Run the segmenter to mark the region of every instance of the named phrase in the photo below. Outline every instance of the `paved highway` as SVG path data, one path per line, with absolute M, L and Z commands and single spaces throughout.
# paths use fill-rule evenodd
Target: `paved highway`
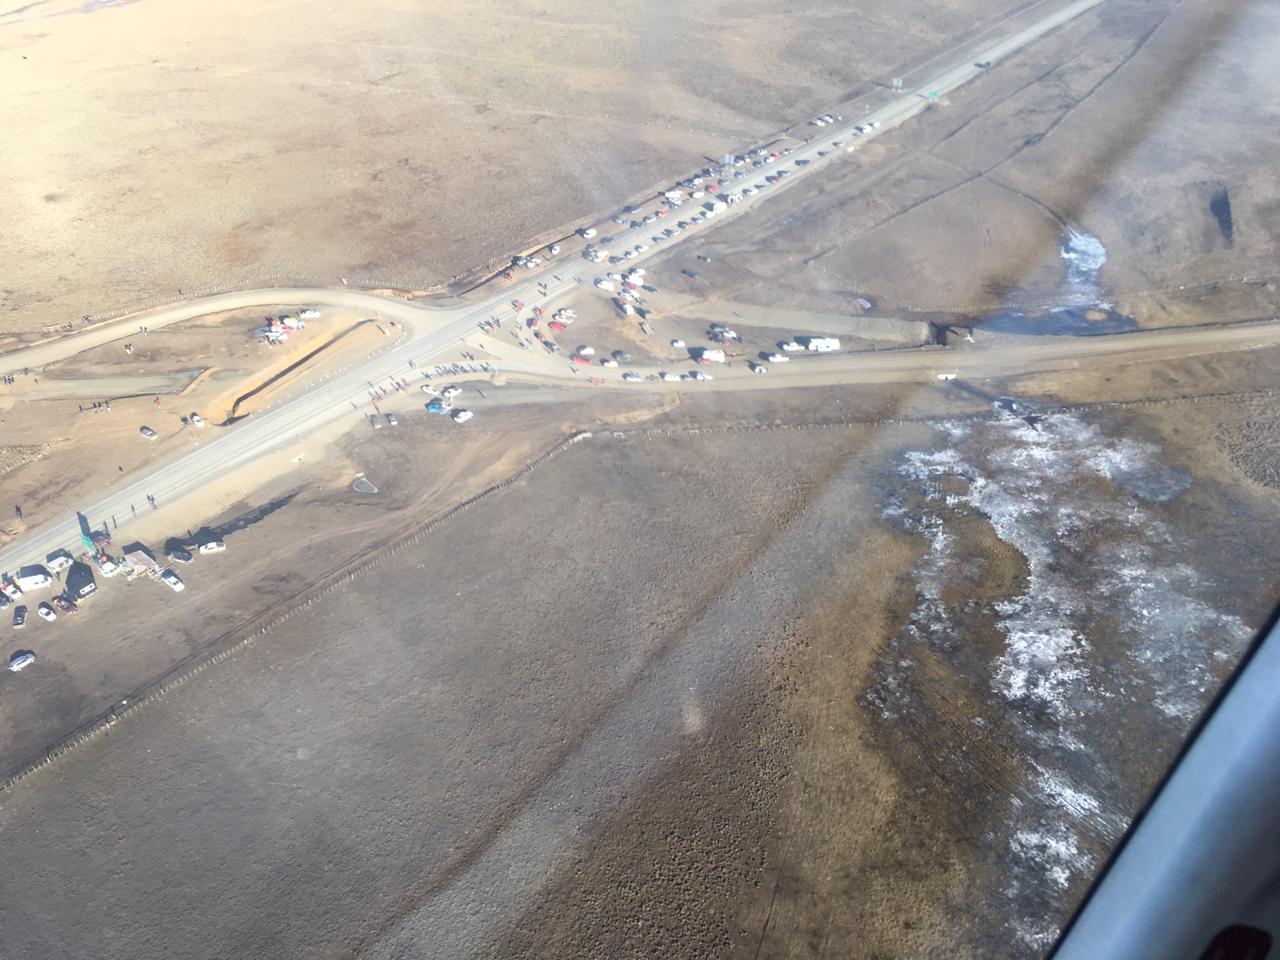
M 297 436 L 304 436 L 353 413 L 352 403 L 362 406 L 369 397 L 369 384 L 384 381 L 390 372 L 407 373 L 411 359 L 420 366 L 478 332 L 478 323 L 491 316 L 514 318 L 511 302 L 517 298 L 529 306 L 555 300 L 600 273 L 595 266 L 579 259 L 570 262 L 556 261 L 537 271 L 529 272 L 502 293 L 477 303 L 438 308 L 349 289 L 272 288 L 219 295 L 156 309 L 2 356 L 0 367 L 12 371 L 43 366 L 100 344 L 136 335 L 139 324 L 154 328 L 218 311 L 293 303 L 356 309 L 403 325 L 404 334 L 396 345 L 346 371 L 322 381 L 305 393 L 236 424 L 136 481 L 105 493 L 95 502 L 81 509 L 97 525 L 113 514 L 124 528 L 131 517 L 130 505 L 145 504 L 149 493 L 162 507 L 204 487 L 210 477 L 225 474 L 265 456 Z M 1103 1 L 1077 0 L 1016 33 L 964 57 L 866 117 L 822 129 L 822 135 L 731 188 L 764 183 L 765 173 L 786 167 L 791 176 L 626 262 L 633 267 L 681 242 L 735 218 L 770 195 L 817 175 L 840 155 L 830 142 L 842 138 L 851 150 L 927 108 L 930 94 L 943 95 L 983 72 L 975 63 L 997 61 Z M 74 515 L 30 530 L 0 552 L 0 571 L 14 571 L 23 563 L 39 562 L 54 549 L 78 545 L 79 530 Z M 653 227 L 641 226 L 616 232 L 609 248 L 616 252 L 649 240 Z M 596 368 L 590 372 L 608 387 L 638 389 L 621 380 L 622 369 Z M 853 126 L 872 122 L 881 126 L 871 134 L 856 136 Z M 552 375 L 540 362 L 527 372 L 533 380 Z M 559 379 L 574 382 L 566 360 L 559 358 Z M 954 365 L 959 359 L 948 354 L 935 362 Z M 773 373 L 751 385 L 773 385 Z M 480 336 L 489 345 L 505 334 Z M 511 361 L 513 374 L 530 363 Z

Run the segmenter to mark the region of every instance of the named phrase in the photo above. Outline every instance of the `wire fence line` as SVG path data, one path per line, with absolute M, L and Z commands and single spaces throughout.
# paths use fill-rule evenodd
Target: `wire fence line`
M 77 749 L 103 736 L 114 726 L 216 664 L 222 662 L 330 594 L 391 559 L 405 549 L 418 543 L 445 524 L 498 493 L 512 486 L 555 457 L 592 434 L 578 431 L 567 436 L 511 474 L 393 542 L 372 546 L 365 556 L 304 588 L 284 612 L 268 621 L 238 627 L 222 635 L 201 651 L 191 654 L 66 735 L 49 744 L 38 756 L 29 758 L 16 765 L 0 789 L 7 792 Z
M 113 726 L 214 665 L 221 662 L 336 591 L 418 543 L 450 521 L 521 480 L 562 453 L 585 441 L 604 442 L 697 437 L 703 435 L 755 434 L 776 431 L 810 431 L 949 422 L 972 422 L 1008 417 L 1009 413 L 992 409 L 963 413 L 785 423 L 631 428 L 626 430 L 601 429 L 573 432 L 511 474 L 393 542 L 371 547 L 368 555 L 306 587 L 286 611 L 264 623 L 240 626 L 216 639 L 205 650 L 194 653 L 47 747 L 38 757 L 30 758 L 16 765 L 0 790 L 7 792 L 76 749 L 108 733 Z M 1257 398 L 1273 400 L 1280 398 L 1280 387 L 1249 390 L 1188 394 L 1161 398 L 1053 404 L 1035 409 L 1038 416 Z
M 1001 310 L 1050 310 L 1065 306 L 1061 294 L 1052 297 L 1040 298 L 997 297 L 966 304 L 951 303 L 941 304 L 910 303 L 900 300 L 893 300 L 893 309 L 930 314 L 946 314 L 973 315 Z M 1250 274 L 1226 274 L 1204 282 L 1185 284 L 1171 283 L 1165 286 L 1131 291 L 1115 291 L 1107 297 L 1112 300 L 1123 300 L 1204 290 L 1220 284 L 1232 283 L 1245 285 L 1270 283 L 1280 279 L 1280 272 Z M 1074 305 L 1084 309 L 1094 306 L 1084 302 Z

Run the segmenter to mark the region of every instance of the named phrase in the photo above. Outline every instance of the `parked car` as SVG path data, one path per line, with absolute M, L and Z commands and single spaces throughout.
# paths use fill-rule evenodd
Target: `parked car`
M 454 422 L 460 424 L 468 422 L 474 415 L 472 411 L 464 409 L 460 409 L 452 412 L 451 416 Z
M 28 651 L 21 651 L 13 654 L 10 659 L 9 664 L 9 670 L 15 672 L 20 672 L 37 659 L 35 653 Z
M 766 359 L 771 363 L 785 363 L 790 361 L 790 357 L 784 354 L 773 353 L 768 355 Z
M 686 342 L 682 339 L 677 338 L 670 341 L 670 346 L 674 348 L 686 348 Z
M 393 413 L 388 413 L 384 415 L 388 425 L 393 426 L 398 425 L 398 417 Z
M 157 435 L 156 431 L 146 425 L 140 427 L 139 432 L 144 438 L 151 439 L 155 439 Z
M 629 371 L 622 374 L 622 380 L 629 382 L 639 382 L 642 380 L 641 376 L 633 372 Z
M 28 608 L 24 605 L 19 605 L 15 607 L 12 620 L 12 624 L 15 629 L 20 629 L 25 625 L 28 613 Z
M 462 388 L 457 385 L 446 385 L 441 391 L 441 395 L 446 399 L 451 399 L 462 392 Z
M 681 380 L 681 377 L 677 374 L 668 372 L 664 372 L 659 375 L 664 382 L 677 382 Z
M 696 381 L 709 381 L 713 379 L 711 375 L 698 370 L 694 370 L 689 373 L 689 379 Z
M 611 357 L 621 363 L 630 363 L 632 359 L 630 354 L 623 350 L 619 349 L 612 352 Z
M 78 606 L 71 600 L 64 596 L 59 596 L 54 599 L 55 604 L 60 611 L 68 615 L 74 615 L 78 610 Z
M 768 372 L 768 368 L 762 364 L 749 360 L 748 365 L 753 374 L 765 374 Z
M 182 592 L 185 588 L 185 584 L 172 569 L 166 569 L 160 575 L 161 579 L 176 592 Z
M 198 428 L 205 428 L 206 423 L 198 413 L 192 412 L 189 417 L 190 422 Z
M 200 554 L 210 554 L 224 552 L 226 549 L 225 541 L 219 539 L 206 542 L 199 545 L 198 550 Z
M 193 562 L 194 556 L 190 551 L 180 548 L 175 548 L 168 551 L 166 555 L 171 561 L 185 564 L 189 564 Z
M 47 602 L 43 602 L 38 605 L 37 611 L 38 615 L 43 619 L 49 622 L 53 622 L 57 619 L 57 615 L 52 606 Z
M 382 425 L 381 417 L 377 414 L 370 414 L 368 418 L 370 424 L 373 429 L 380 429 Z
M 431 384 L 423 384 L 420 388 L 421 392 L 431 395 L 437 395 L 440 393 L 440 389 Z

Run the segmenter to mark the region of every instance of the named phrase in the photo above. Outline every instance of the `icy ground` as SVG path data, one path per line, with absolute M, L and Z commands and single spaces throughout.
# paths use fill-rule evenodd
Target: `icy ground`
M 1155 445 L 1109 435 L 1079 415 L 1054 414 L 1029 422 L 1020 417 L 940 426 L 943 445 L 907 453 L 898 470 L 906 486 L 885 511 L 886 518 L 924 537 L 928 548 L 913 571 L 918 603 L 866 702 L 913 737 L 928 737 L 912 719 L 923 711 L 913 673 L 925 653 L 949 662 L 991 712 L 972 720 L 975 728 L 1002 729 L 1022 780 L 1010 796 L 991 798 L 1008 807 L 986 840 L 994 876 L 1003 878 L 985 906 L 1010 923 L 1014 941 L 1031 957 L 1053 942 L 1060 921 L 1090 875 L 1126 827 L 1132 800 L 1120 804 L 1124 774 L 1116 758 L 1146 748 L 1144 743 L 1125 742 L 1124 730 L 1158 731 L 1175 745 L 1217 686 L 1218 669 L 1243 648 L 1250 634 L 1243 621 L 1210 605 L 1205 572 L 1196 569 L 1191 548 L 1166 521 L 1167 505 L 1191 484 L 1188 474 L 1163 463 Z M 963 524 L 971 531 L 977 518 L 1025 559 L 1026 573 L 1012 595 L 990 602 L 943 600 L 982 562 L 961 546 Z M 990 787 L 974 777 L 975 792 Z

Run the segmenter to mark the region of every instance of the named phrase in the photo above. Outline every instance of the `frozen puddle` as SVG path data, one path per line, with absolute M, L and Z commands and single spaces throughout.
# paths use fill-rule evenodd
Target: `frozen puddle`
M 927 652 L 947 660 L 990 710 L 974 726 L 999 725 L 1021 770 L 1014 794 L 993 801 L 1008 804 L 1007 825 L 990 835 L 993 875 L 1004 879 L 992 902 L 1029 955 L 1053 942 L 1073 885 L 1086 880 L 1126 827 L 1125 763 L 1143 746 L 1116 736 L 1125 729 L 1155 732 L 1166 745 L 1176 743 L 1214 690 L 1216 665 L 1242 650 L 1251 633 L 1239 619 L 1210 606 L 1205 576 L 1184 561 L 1192 553 L 1164 521 L 1164 507 L 1190 484 L 1189 475 L 1161 463 L 1157 446 L 1108 434 L 1079 416 L 1063 413 L 1029 424 L 1019 417 L 940 426 L 943 446 L 906 453 L 898 469 L 906 487 L 885 512 L 886 519 L 924 537 L 928 548 L 914 570 L 917 604 L 866 702 L 907 735 L 929 738 L 928 728 L 909 723 L 921 711 L 912 677 L 917 658 Z M 955 578 L 978 562 L 958 531 L 968 523 L 970 545 L 975 515 L 1025 560 L 1026 573 L 1011 596 L 983 603 L 958 599 Z M 1073 282 L 1086 286 L 1106 257 L 1100 246 L 1077 234 L 1071 243 Z
M 1101 305 L 1098 276 L 1107 259 L 1106 248 L 1096 236 L 1070 228 L 1060 250 L 1060 255 L 1067 267 L 1066 292 L 1070 298 L 1076 302 Z

